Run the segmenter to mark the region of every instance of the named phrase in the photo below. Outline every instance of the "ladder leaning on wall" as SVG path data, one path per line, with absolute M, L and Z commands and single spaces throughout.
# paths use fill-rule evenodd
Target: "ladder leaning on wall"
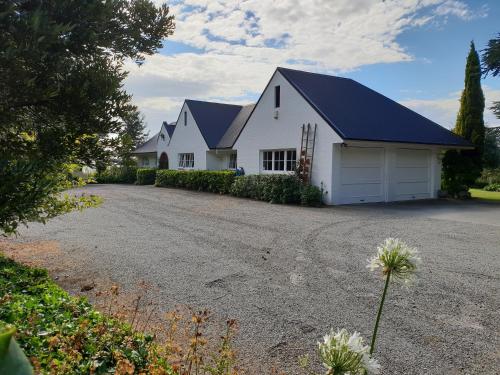
M 300 180 L 305 183 L 310 183 L 311 179 L 313 164 L 314 153 L 316 133 L 317 124 L 312 125 L 308 123 L 307 125 L 303 124 L 302 127 L 302 131 L 301 146 L 299 162 L 298 167 L 298 172 Z

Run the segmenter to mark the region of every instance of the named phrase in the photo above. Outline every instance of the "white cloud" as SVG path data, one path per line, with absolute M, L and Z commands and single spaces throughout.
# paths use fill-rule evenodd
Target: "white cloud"
M 396 40 L 404 31 L 451 17 L 456 17 L 466 20 L 477 17 L 477 13 L 462 1 L 451 0 L 306 0 L 180 0 L 170 7 L 176 18 L 176 31 L 170 39 L 204 50 L 204 54 L 184 53 L 170 56 L 156 55 L 148 58 L 140 69 L 131 63 L 125 67 L 131 72 L 126 82 L 126 89 L 134 95 L 134 99 L 144 113 L 151 128 L 156 129 L 163 120 L 173 120 L 177 114 L 173 103 L 179 103 L 186 97 L 210 100 L 215 99 L 233 102 L 250 93 L 256 94 L 260 92 L 276 66 L 286 66 L 295 61 L 294 67 L 332 73 L 352 70 L 364 65 L 408 61 L 416 59 Z M 163 114 L 159 105 L 164 99 L 165 103 Z
M 450 93 L 448 97 L 431 100 L 421 99 L 411 99 L 399 101 L 400 103 L 414 110 L 424 116 L 449 129 L 452 129 L 455 125 L 456 118 L 459 108 L 460 92 Z M 494 101 L 500 101 L 500 90 L 492 89 L 488 87 L 483 87 L 485 97 L 486 107 L 484 115 L 485 124 L 489 126 L 500 126 L 500 122 L 489 108 L 491 107 Z

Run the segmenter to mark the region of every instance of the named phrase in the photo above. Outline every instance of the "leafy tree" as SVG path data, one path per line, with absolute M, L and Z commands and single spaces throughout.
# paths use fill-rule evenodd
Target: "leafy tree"
M 0 2 L 0 181 L 0 229 L 7 233 L 15 232 L 18 224 L 30 221 L 41 221 L 71 209 L 96 203 L 92 197 L 61 197 L 60 192 L 68 187 L 67 165 L 71 163 L 93 165 L 95 160 L 105 153 L 112 139 L 110 135 L 124 133 L 125 123 L 122 119 L 131 113 L 130 97 L 122 87 L 126 74 L 122 68 L 127 58 L 141 63 L 147 55 L 155 53 L 162 45 L 162 40 L 173 32 L 174 24 L 167 5 L 157 7 L 149 0 L 88 0 L 8 0 Z
M 487 74 L 491 73 L 495 77 L 500 74 L 500 33 L 496 38 L 489 40 L 487 48 L 484 51 L 482 56 L 483 64 L 483 73 Z M 494 102 L 492 109 L 498 118 L 500 119 L 500 102 Z
M 483 158 L 483 165 L 485 168 L 492 169 L 498 168 L 500 165 L 500 126 L 498 127 L 485 128 L 485 138 Z
M 125 166 L 136 165 L 136 163 L 131 156 L 131 152 L 136 148 L 145 142 L 148 134 L 146 131 L 146 126 L 144 122 L 144 118 L 136 108 L 134 108 L 123 116 L 122 115 L 123 126 L 118 136 L 119 143 L 117 149 L 117 155 L 120 163 Z
M 452 150 L 447 152 L 443 160 L 443 187 L 450 193 L 455 195 L 464 190 L 467 190 L 481 174 L 482 166 L 482 157 L 484 146 L 485 129 L 483 115 L 485 104 L 484 96 L 481 86 L 481 69 L 479 56 L 472 41 L 467 59 L 465 74 L 465 86 L 460 99 L 460 108 L 457 117 L 456 125 L 453 131 L 466 139 L 471 141 L 475 148 L 474 150 L 464 150 L 460 151 Z

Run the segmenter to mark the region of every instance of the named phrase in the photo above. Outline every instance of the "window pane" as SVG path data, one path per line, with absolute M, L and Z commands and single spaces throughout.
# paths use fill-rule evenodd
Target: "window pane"
M 275 86 L 275 108 L 279 108 L 280 106 L 280 86 Z
M 285 164 L 285 151 L 275 151 L 274 154 L 274 170 L 278 170 L 280 171 L 286 169 L 284 168 Z
M 266 170 L 272 170 L 272 154 L 274 154 L 270 151 L 267 151 L 263 152 L 263 169 Z
M 230 154 L 229 163 L 228 169 L 236 169 L 237 163 L 237 154 Z
M 294 171 L 296 167 L 296 150 L 290 150 L 288 151 L 287 151 L 286 170 L 289 171 Z

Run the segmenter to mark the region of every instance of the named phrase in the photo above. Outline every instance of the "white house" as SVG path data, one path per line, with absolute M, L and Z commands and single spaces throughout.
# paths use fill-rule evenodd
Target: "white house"
M 169 169 L 206 169 L 211 170 L 243 168 L 246 174 L 293 173 L 299 160 L 304 174 L 315 185 L 324 187 L 326 204 L 339 204 L 394 201 L 435 198 L 440 187 L 442 152 L 447 149 L 470 149 L 471 144 L 446 129 L 388 98 L 350 79 L 281 68 L 277 68 L 256 104 L 244 106 L 186 100 L 170 134 L 164 124 L 157 138 L 157 157 L 167 159 Z

